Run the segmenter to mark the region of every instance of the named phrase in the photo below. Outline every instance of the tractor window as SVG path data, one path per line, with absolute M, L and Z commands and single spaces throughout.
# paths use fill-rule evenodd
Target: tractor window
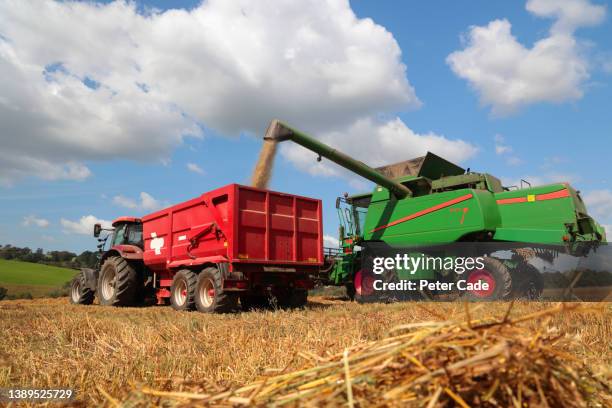
M 127 244 L 133 245 L 141 247 L 143 246 L 143 237 L 142 224 L 139 223 L 135 224 L 131 224 L 128 228 L 128 235 Z
M 113 234 L 112 245 L 110 246 L 121 245 L 124 243 L 126 227 L 126 224 L 119 224 L 115 229 Z

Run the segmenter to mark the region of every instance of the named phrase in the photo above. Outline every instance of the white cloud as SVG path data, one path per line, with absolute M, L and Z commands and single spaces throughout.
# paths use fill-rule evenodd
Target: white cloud
M 50 224 L 48 220 L 43 218 L 36 217 L 35 215 L 28 215 L 23 218 L 23 220 L 22 225 L 27 227 L 32 226 L 36 226 L 42 228 L 47 228 Z
M 520 180 L 523 180 L 535 187 L 548 184 L 559 183 L 575 183 L 580 181 L 580 177 L 572 174 L 551 172 L 546 172 L 538 175 L 525 175 L 520 178 L 512 177 L 503 177 L 501 181 L 504 186 L 514 186 L 526 188 L 530 186 Z
M 127 208 L 136 210 L 151 211 L 155 211 L 163 207 L 165 204 L 156 199 L 148 193 L 142 191 L 139 196 L 140 200 L 133 199 L 122 195 L 118 195 L 113 197 L 113 203 L 119 206 Z
M 528 11 L 540 17 L 547 17 L 555 19 L 548 36 L 538 41 L 530 48 L 523 45 L 511 34 L 511 23 L 505 19 L 494 20 L 485 26 L 471 26 L 466 37 L 466 47 L 462 50 L 451 53 L 447 58 L 447 62 L 456 75 L 467 80 L 478 93 L 482 104 L 491 106 L 494 114 L 509 114 L 526 105 L 541 102 L 559 103 L 579 99 L 583 96 L 583 86 L 589 75 L 589 65 L 574 34 L 574 30 L 580 27 L 599 24 L 605 15 L 605 7 L 591 4 L 588 0 L 529 0 L 526 7 Z
M 529 0 L 526 5 L 526 9 L 537 16 L 542 17 L 552 18 L 556 20 L 551 30 L 552 33 L 565 33 L 572 32 L 580 27 L 597 25 L 601 23 L 605 16 L 606 10 L 606 6 L 591 4 L 589 0 Z
M 186 166 L 189 171 L 202 175 L 205 174 L 204 170 L 198 165 L 194 163 L 187 163 Z
M 103 228 L 112 228 L 111 221 L 100 219 L 92 215 L 82 216 L 78 221 L 74 221 L 62 218 L 60 222 L 63 228 L 64 233 L 71 234 L 93 235 L 94 224 L 99 223 L 101 224 Z
M 595 216 L 604 217 L 610 218 L 610 214 L 612 214 L 612 191 L 608 190 L 593 190 L 588 193 L 583 195 L 584 200 L 588 210 Z
M 513 148 L 506 144 L 503 136 L 498 134 L 494 136 L 495 144 L 495 151 L 497 155 L 503 155 L 503 154 L 512 152 Z
M 453 162 L 462 162 L 474 156 L 478 150 L 476 146 L 462 140 L 453 140 L 431 132 L 419 134 L 406 126 L 401 119 L 397 118 L 386 121 L 381 121 L 370 118 L 358 120 L 346 128 L 317 135 L 318 139 L 371 166 L 376 167 L 425 155 L 427 150 Z M 300 168 L 312 174 L 328 176 L 345 176 L 352 177 L 349 172 L 326 160 L 317 163 L 315 154 L 295 144 L 285 144 L 281 146 L 281 151 L 285 157 L 293 162 Z
M 505 143 L 505 139 L 501 134 L 496 134 L 494 138 L 495 144 L 495 151 L 497 155 L 506 155 L 506 163 L 511 166 L 517 166 L 523 163 L 522 159 L 516 156 L 509 156 L 507 155 L 513 152 L 513 148 Z
M 338 248 L 339 246 L 339 242 L 338 238 L 328 235 L 324 235 L 324 247 L 334 248 Z
M 236 135 L 242 132 L 261 133 L 273 117 L 279 117 L 299 127 L 315 123 L 317 131 L 345 126 L 360 117 L 421 104 L 406 77 L 406 68 L 401 61 L 401 50 L 391 34 L 368 18 L 358 19 L 347 0 L 307 0 L 298 2 L 265 0 L 209 0 L 190 10 L 149 11 L 140 14 L 134 1 L 109 3 L 6 0 L 0 3 L 0 144 L 0 182 L 7 184 L 30 175 L 51 179 L 83 179 L 89 175 L 87 161 L 117 159 L 167 161 L 172 149 L 182 143 L 186 135 L 202 137 L 201 124 L 228 135 Z

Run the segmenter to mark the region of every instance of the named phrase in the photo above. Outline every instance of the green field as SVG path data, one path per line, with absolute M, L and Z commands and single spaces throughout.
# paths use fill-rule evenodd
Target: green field
M 34 297 L 41 297 L 62 288 L 64 284 L 72 279 L 77 272 L 76 270 L 34 263 L 4 260 L 0 259 L 0 286 L 8 289 L 8 295 L 20 295 L 26 293 L 30 293 Z

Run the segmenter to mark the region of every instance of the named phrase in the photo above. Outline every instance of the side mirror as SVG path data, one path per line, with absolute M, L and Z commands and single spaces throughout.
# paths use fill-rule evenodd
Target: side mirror
M 102 228 L 101 224 L 97 223 L 95 224 L 94 225 L 94 237 L 99 237 L 102 230 Z

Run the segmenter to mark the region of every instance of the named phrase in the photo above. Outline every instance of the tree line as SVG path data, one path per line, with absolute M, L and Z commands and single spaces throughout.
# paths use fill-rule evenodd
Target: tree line
M 37 263 L 55 266 L 75 269 L 84 268 L 94 268 L 98 259 L 98 252 L 87 251 L 78 254 L 68 251 L 51 251 L 45 252 L 42 248 L 38 248 L 34 251 L 27 247 L 22 248 L 10 245 L 0 245 L 0 259 Z

